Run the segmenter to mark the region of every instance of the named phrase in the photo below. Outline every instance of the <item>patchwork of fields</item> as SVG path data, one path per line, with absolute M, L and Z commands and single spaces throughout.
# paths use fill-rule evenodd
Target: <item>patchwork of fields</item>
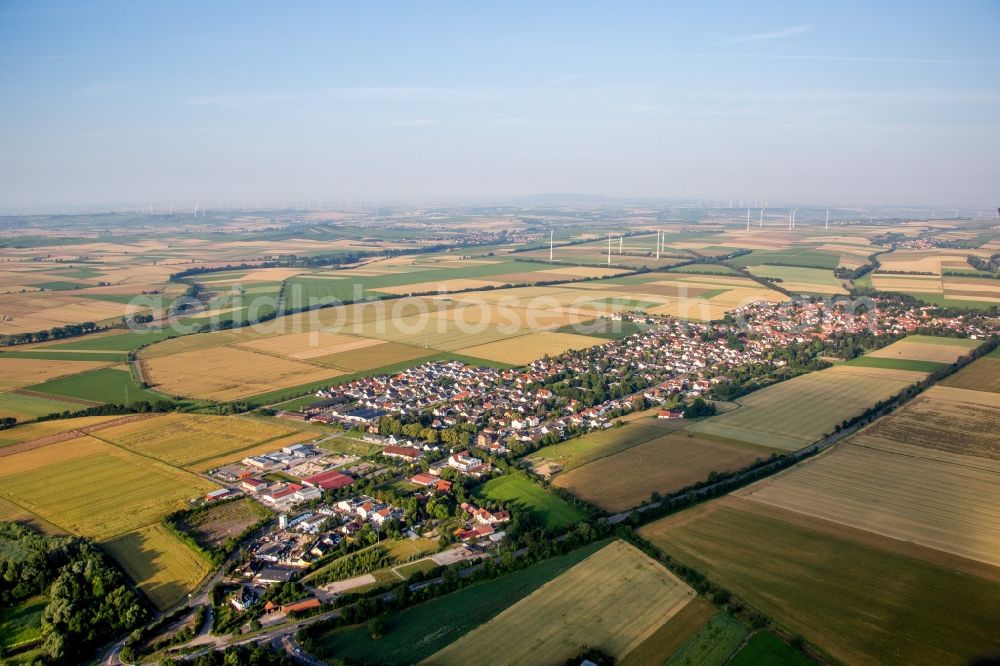
M 696 596 L 693 591 L 659 564 L 632 546 L 616 540 L 425 661 L 429 664 L 466 664 L 474 662 L 484 653 L 491 655 L 490 661 L 497 664 L 560 663 L 579 654 L 583 646 L 591 646 L 619 660 L 639 646 L 685 607 Z M 521 637 L 513 642 L 512 636 Z
M 31 423 L 0 432 L 0 517 L 27 520 L 45 531 L 73 533 L 99 540 L 158 608 L 167 608 L 185 596 L 208 571 L 208 562 L 163 528 L 160 521 L 168 513 L 189 506 L 189 501 L 219 487 L 184 468 L 201 470 L 263 450 L 272 450 L 316 437 L 306 426 L 301 432 L 283 423 L 247 418 L 170 413 L 166 414 L 88 417 Z
M 936 386 L 823 454 L 733 494 L 642 527 L 640 533 L 675 558 L 711 577 L 843 662 L 911 663 L 918 661 L 957 663 L 1000 650 L 994 619 L 1000 615 L 1000 454 L 994 437 L 1000 426 L 1000 400 L 992 392 Z

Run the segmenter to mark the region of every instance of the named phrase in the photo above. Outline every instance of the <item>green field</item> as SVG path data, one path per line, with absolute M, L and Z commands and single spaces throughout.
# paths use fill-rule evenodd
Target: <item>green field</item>
M 723 666 L 739 648 L 749 633 L 747 627 L 741 622 L 724 611 L 720 611 L 713 616 L 706 625 L 702 628 L 676 652 L 665 661 L 665 666 Z
M 61 396 L 90 400 L 95 402 L 124 404 L 127 400 L 129 404 L 141 401 L 155 402 L 167 398 L 159 393 L 141 388 L 133 380 L 131 374 L 127 369 L 103 368 L 55 379 L 28 387 L 27 390 L 48 394 L 56 397 Z
M 585 514 L 552 492 L 522 476 L 507 475 L 493 479 L 476 489 L 473 494 L 478 498 L 482 498 L 498 502 L 509 508 L 516 507 L 529 512 L 546 528 L 558 528 L 584 520 Z
M 12 607 L 0 608 L 0 655 L 4 654 L 10 648 L 31 643 L 41 638 L 41 620 L 42 614 L 48 602 L 45 597 L 37 596 L 26 600 Z
M 488 620 L 597 551 L 609 542 L 601 541 L 559 557 L 551 558 L 493 580 L 476 584 L 453 593 L 409 608 L 387 619 L 387 632 L 377 641 L 372 640 L 364 626 L 336 630 L 321 638 L 323 645 L 340 658 L 347 657 L 360 663 L 397 664 L 415 663 L 426 658 Z
M 890 369 L 905 370 L 920 372 L 932 373 L 942 368 L 947 367 L 947 364 L 929 361 L 875 357 L 864 355 L 843 363 L 844 365 Z
M 969 348 L 977 348 L 983 344 L 983 340 L 975 340 L 968 338 L 959 338 L 939 336 L 917 335 L 908 335 L 904 341 L 925 344 L 935 344 L 949 346 L 959 346 Z
M 729 663 L 728 666 L 808 666 L 817 663 L 791 647 L 769 632 L 761 632 L 754 635 L 751 639 Z
M 839 264 L 840 258 L 839 253 L 832 253 L 806 248 L 794 248 L 782 250 L 754 250 L 750 253 L 726 261 L 732 266 L 746 267 L 764 264 L 771 265 L 816 268 L 832 270 Z
M 586 335 L 606 339 L 616 339 L 629 336 L 647 329 L 644 325 L 629 321 L 612 320 L 602 317 L 589 322 L 577 324 L 570 324 L 559 328 L 554 332 Z
M 346 437 L 336 437 L 336 438 L 320 442 L 319 447 L 327 450 L 345 454 L 360 456 L 366 456 L 371 455 L 381 450 L 380 446 L 357 439 Z M 312 401 L 316 400 L 315 396 L 310 396 Z
M 93 350 L 104 351 L 118 351 L 127 352 L 152 343 L 179 336 L 177 332 L 166 329 L 90 336 L 84 336 L 76 340 L 47 346 L 38 350 L 47 349 Z
M 747 267 L 753 275 L 780 280 L 784 282 L 804 283 L 839 287 L 842 283 L 833 274 L 832 270 L 817 268 L 807 268 L 796 266 L 752 265 Z
M 414 562 L 397 567 L 393 570 L 405 579 L 408 579 L 417 573 L 426 573 L 440 566 L 430 559 L 422 559 Z
M 76 403 L 64 402 L 54 398 L 46 398 L 38 396 L 26 395 L 14 392 L 0 393 L 0 416 L 12 416 L 22 421 L 49 414 L 82 409 L 83 405 Z

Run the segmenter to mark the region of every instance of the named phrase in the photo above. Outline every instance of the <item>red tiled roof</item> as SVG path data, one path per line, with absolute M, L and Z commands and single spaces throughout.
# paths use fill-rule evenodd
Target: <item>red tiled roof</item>
M 305 484 L 317 487 L 324 490 L 334 490 L 351 484 L 354 480 L 352 476 L 333 470 L 329 470 L 324 472 L 301 479 Z

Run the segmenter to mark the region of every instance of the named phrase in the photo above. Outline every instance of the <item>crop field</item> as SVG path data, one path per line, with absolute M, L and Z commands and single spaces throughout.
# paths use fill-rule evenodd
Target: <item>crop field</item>
M 363 663 L 376 663 L 389 665 L 406 664 L 422 661 L 450 643 L 517 602 L 603 547 L 608 542 L 597 542 L 564 555 L 547 559 L 489 581 L 475 584 L 452 593 L 406 609 L 387 618 L 388 630 L 385 636 L 373 641 L 364 625 L 332 631 L 321 638 L 323 645 L 339 656 L 346 656 Z
M 937 275 L 941 275 L 943 271 L 942 264 L 954 263 L 965 264 L 967 253 L 949 249 L 912 250 L 907 249 L 896 249 L 891 252 L 880 255 L 879 259 L 882 271 L 922 273 L 931 273 Z
M 605 430 L 601 430 L 539 449 L 528 458 L 534 470 L 538 473 L 546 475 L 550 473 L 549 467 L 554 464 L 563 470 L 573 469 L 597 459 L 609 456 L 660 436 L 684 424 L 678 424 L 667 421 L 662 423 L 644 420 Z
M 688 603 L 667 622 L 626 655 L 619 663 L 623 666 L 662 666 L 666 657 L 676 653 L 706 627 L 716 613 L 715 607 L 703 597 L 695 597 Z
M 744 446 L 732 445 L 692 436 L 684 432 L 677 432 L 653 439 L 557 475 L 552 483 L 609 512 L 623 511 L 648 501 L 653 492 L 665 495 L 675 492 L 695 483 L 706 480 L 711 472 L 729 472 L 745 467 L 765 455 Z
M 939 384 L 955 388 L 1000 393 L 1000 357 L 995 357 L 991 355 L 986 355 L 954 374 L 948 377 Z
M 189 518 L 182 526 L 185 532 L 189 533 L 195 541 L 209 551 L 224 545 L 228 539 L 237 537 L 245 530 L 270 514 L 268 510 L 251 498 L 243 498 L 238 500 L 211 505 L 205 510 Z
M 840 252 L 823 251 L 812 247 L 804 246 L 778 250 L 754 250 L 749 254 L 744 255 L 725 261 L 730 265 L 743 267 L 759 265 L 802 267 L 831 270 L 840 264 Z
M 0 417 L 12 417 L 20 421 L 30 420 L 40 416 L 67 411 L 80 410 L 84 406 L 75 402 L 67 402 L 52 398 L 26 394 L 14 391 L 0 393 Z
M 428 664 L 466 664 L 475 662 L 480 655 L 489 653 L 491 664 L 561 663 L 576 656 L 584 646 L 596 648 L 617 659 L 624 657 L 670 620 L 695 597 L 694 591 L 659 564 L 634 547 L 622 541 L 615 541 L 428 659 Z M 519 640 L 511 642 L 511 636 L 518 636 Z
M 97 361 L 52 360 L 20 358 L 12 357 L 5 354 L 0 354 L 0 391 L 21 388 L 58 377 L 70 375 L 102 367 L 108 363 Z
M 886 347 L 870 352 L 866 356 L 872 358 L 915 360 L 945 364 L 951 364 L 977 347 L 981 345 L 981 341 L 966 339 L 923 336 L 910 336 Z
M 793 292 L 828 294 L 847 294 L 841 281 L 834 276 L 832 270 L 816 268 L 810 268 L 783 266 L 760 265 L 748 267 L 751 273 L 758 276 L 779 279 L 781 287 Z
M 737 400 L 741 407 L 691 426 L 691 431 L 700 436 L 728 441 L 744 442 L 789 451 L 801 448 L 835 431 L 836 426 L 878 402 L 893 397 L 910 385 L 924 378 L 925 374 L 911 371 L 841 365 L 794 378 L 755 392 Z
M 508 507 L 518 507 L 531 513 L 545 528 L 556 528 L 574 524 L 586 518 L 583 512 L 552 492 L 522 476 L 508 475 L 492 479 L 474 490 L 475 497 L 496 501 Z
M 938 385 L 932 387 L 892 414 L 877 421 L 856 435 L 851 441 L 888 450 L 895 444 L 921 447 L 925 449 L 920 455 L 931 456 L 929 449 L 936 451 L 935 455 L 945 460 L 952 460 L 952 456 L 975 457 L 981 460 L 959 460 L 960 464 L 978 466 L 986 464 L 985 458 L 1000 461 L 1000 443 L 996 436 L 1000 423 L 1000 394 Z
M 1000 303 L 1000 281 L 994 278 L 964 277 L 945 276 L 942 280 L 942 286 L 945 297 L 949 299 L 962 300 L 972 300 L 993 303 Z
M 565 333 L 545 332 L 547 333 L 534 333 L 490 343 L 458 349 L 459 353 L 516 365 L 521 365 L 546 356 L 555 356 L 571 349 L 584 349 L 592 346 L 607 343 L 605 339 Z
M 150 456 L 176 466 L 183 466 L 218 457 L 236 454 L 246 449 L 290 435 L 297 432 L 289 426 L 284 428 L 257 420 L 237 417 L 172 413 L 104 429 L 94 435 L 98 438 L 144 455 Z M 309 435 L 303 434 L 301 439 L 308 439 Z
M 959 459 L 944 461 L 932 455 L 924 456 L 921 448 L 900 443 L 888 451 L 875 448 L 872 440 L 862 437 L 836 446 L 834 450 L 799 464 L 792 469 L 737 492 L 737 496 L 822 519 L 1000 567 L 1000 464 L 977 463 L 969 456 L 958 465 Z
M 0 497 L 0 521 L 11 521 L 23 523 L 42 533 L 52 535 L 65 535 L 67 532 L 38 517 L 38 516 L 6 499 Z
M 378 340 L 373 340 L 373 345 L 364 347 L 360 350 L 337 353 L 312 359 L 316 363 L 353 372 L 360 372 L 410 361 L 417 361 L 433 354 L 434 350 Z
M 670 654 L 670 658 L 663 663 L 667 666 L 686 666 L 692 664 L 701 664 L 708 666 L 727 664 L 729 660 L 745 641 L 749 632 L 746 626 L 736 618 L 723 611 L 719 611 L 688 641 L 675 652 Z
M 151 386 L 162 392 L 173 395 L 183 395 L 214 400 L 231 400 L 277 389 L 333 377 L 342 374 L 335 370 L 302 362 L 229 347 L 215 347 L 143 360 Z
M 122 567 L 128 575 L 159 610 L 164 610 L 183 600 L 210 571 L 209 563 L 179 540 L 160 524 L 153 524 L 143 528 L 117 536 L 101 544 Z
M 65 530 L 97 539 L 107 539 L 152 523 L 171 511 L 186 505 L 186 501 L 218 487 L 197 476 L 118 448 L 87 435 L 6 456 L 0 470 L 0 495 Z
M 751 639 L 729 663 L 729 666 L 809 666 L 817 663 L 795 650 L 771 633 L 766 631 L 755 634 Z
M 5 456 L 10 452 L 2 449 L 15 444 L 29 445 L 50 443 L 64 439 L 71 439 L 83 434 L 88 430 L 106 423 L 121 420 L 123 416 L 113 415 L 82 417 L 68 419 L 61 419 L 23 424 L 11 429 L 0 431 L 0 455 Z
M 976 656 L 1000 651 L 1000 637 L 995 630 L 995 620 L 1000 614 L 1000 570 L 928 549 L 742 499 L 725 497 L 641 527 L 640 534 L 671 556 L 719 583 L 844 663 L 964 663 Z
M 338 437 L 333 439 L 320 442 L 319 447 L 327 450 L 350 455 L 366 456 L 373 454 L 382 449 L 377 445 L 347 437 Z
M 157 402 L 165 397 L 150 390 L 142 389 L 133 379 L 127 366 L 121 365 L 83 372 L 74 375 L 51 380 L 31 386 L 26 389 L 38 393 L 50 395 L 57 399 L 61 397 L 78 399 L 101 403 L 133 404 L 139 401 Z
M 354 351 L 378 344 L 381 341 L 331 333 L 324 331 L 313 331 L 274 336 L 240 343 L 236 346 L 253 351 L 279 355 L 301 360 Z

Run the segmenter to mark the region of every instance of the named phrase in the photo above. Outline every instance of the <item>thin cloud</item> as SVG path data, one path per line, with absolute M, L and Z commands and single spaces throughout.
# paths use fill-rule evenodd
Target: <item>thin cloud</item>
M 745 35 L 736 37 L 726 40 L 721 43 L 740 43 L 766 41 L 788 38 L 811 30 L 814 26 L 805 24 L 774 31 Z
M 873 63 L 886 64 L 930 64 L 953 65 L 986 65 L 991 66 L 1000 65 L 1000 60 L 931 59 L 927 58 L 907 58 L 821 55 L 738 54 L 727 53 L 693 52 L 678 55 L 689 57 L 697 57 L 743 59 L 764 59 L 814 61 L 843 62 Z
M 20 61 L 43 60 L 55 60 L 80 59 L 79 55 L 54 55 L 29 55 L 7 56 L 0 56 L 0 61 Z

